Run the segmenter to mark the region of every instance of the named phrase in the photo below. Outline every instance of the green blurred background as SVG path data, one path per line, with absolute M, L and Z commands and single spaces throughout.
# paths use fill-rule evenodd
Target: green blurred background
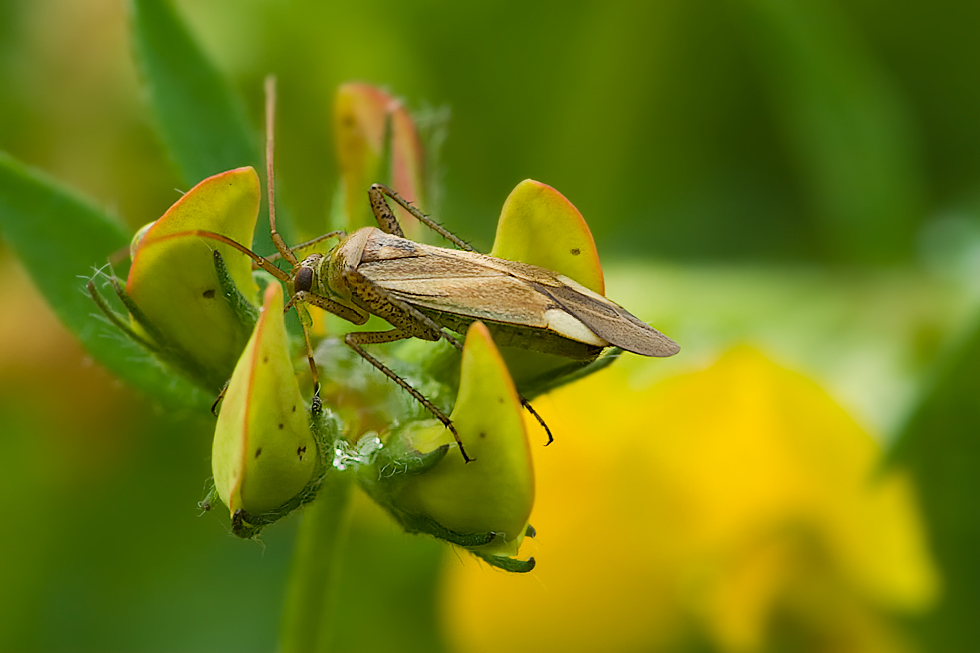
M 257 134 L 261 125 L 262 77 L 273 72 L 279 79 L 277 154 L 281 200 L 289 204 L 303 234 L 321 233 L 338 178 L 330 130 L 334 88 L 346 80 L 381 84 L 423 114 L 450 107 L 449 136 L 441 151 L 439 216 L 446 225 L 486 251 L 503 198 L 527 176 L 557 187 L 585 214 L 614 281 L 629 295 L 630 266 L 662 265 L 668 296 L 659 308 L 694 365 L 725 341 L 754 337 L 822 379 L 884 439 L 894 435 L 948 340 L 961 333 L 974 304 L 980 245 L 980 4 L 968 2 L 719 0 L 634 3 L 497 2 L 483 7 L 437 1 L 350 3 L 190 0 L 175 3 L 200 43 L 245 99 Z M 0 650 L 151 651 L 273 651 L 295 523 L 276 525 L 258 544 L 233 541 L 218 518 L 193 516 L 209 471 L 210 421 L 168 413 L 109 378 L 62 331 L 0 241 L 0 494 L 5 516 L 0 545 Z M 134 229 L 160 216 L 184 189 L 155 133 L 130 53 L 125 2 L 118 0 L 6 0 L 0 4 L 0 149 L 79 190 Z M 345 582 L 350 624 L 365 624 L 360 611 L 398 605 L 396 631 L 421 651 L 437 646 L 431 573 L 445 553 L 442 546 L 369 519 L 356 522 L 350 567 L 360 571 Z M 375 629 L 366 644 L 347 634 L 338 647 L 386 649 L 385 629 Z M 976 541 L 978 525 L 964 525 L 967 541 Z M 855 377 L 855 357 L 872 371 Z

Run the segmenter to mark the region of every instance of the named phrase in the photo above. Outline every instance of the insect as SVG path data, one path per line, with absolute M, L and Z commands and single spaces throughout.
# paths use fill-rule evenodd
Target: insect
M 267 100 L 267 145 L 266 158 L 270 229 L 279 256 L 264 258 L 224 235 L 201 230 L 192 233 L 226 243 L 253 259 L 254 263 L 287 285 L 289 299 L 284 309 L 299 305 L 314 305 L 359 326 L 365 323 L 371 314 L 383 318 L 394 328 L 386 331 L 352 332 L 343 337 L 346 345 L 412 395 L 452 432 L 466 462 L 470 460 L 450 419 L 425 396 L 364 349 L 365 345 L 388 343 L 411 338 L 433 341 L 444 339 L 460 351 L 463 345 L 453 333 L 463 333 L 474 320 L 484 321 L 500 346 L 517 346 L 578 360 L 594 360 L 605 347 L 615 346 L 640 355 L 663 357 L 675 355 L 680 349 L 674 341 L 609 300 L 565 276 L 543 268 L 480 254 L 385 185 L 373 184 L 367 194 L 379 227 L 363 227 L 352 233 L 330 232 L 295 248 L 300 249 L 336 236 L 340 242 L 326 254 L 314 253 L 300 261 L 276 230 L 272 131 L 274 103 Z M 453 249 L 425 245 L 407 239 L 385 198 L 389 198 L 413 216 L 459 248 Z M 304 329 L 316 396 L 317 372 L 308 335 Z M 521 403 L 541 424 L 552 442 L 551 430 L 523 397 Z M 293 267 L 288 274 L 271 263 L 281 257 Z
M 293 266 L 289 274 L 243 246 L 222 235 L 204 231 L 194 233 L 224 242 L 251 257 L 257 265 L 287 284 L 291 296 L 285 308 L 298 304 L 314 305 L 360 326 L 373 313 L 392 324 L 390 331 L 350 332 L 343 339 L 348 346 L 411 394 L 459 438 L 448 417 L 428 399 L 364 349 L 365 345 L 387 343 L 410 338 L 436 341 L 443 338 L 459 350 L 463 346 L 453 333 L 463 333 L 471 322 L 481 319 L 490 329 L 499 346 L 516 346 L 575 359 L 594 359 L 604 347 L 615 346 L 640 355 L 664 357 L 676 354 L 680 348 L 674 341 L 609 300 L 562 275 L 544 268 L 480 254 L 383 184 L 373 184 L 367 193 L 379 227 L 364 227 L 349 235 L 334 231 L 311 242 L 338 236 L 340 242 L 326 254 L 314 253 L 299 261 L 275 230 L 274 212 L 270 210 L 273 237 L 281 256 Z M 451 249 L 426 245 L 406 239 L 386 199 L 390 199 L 461 249 Z M 544 422 L 525 400 L 523 404 L 544 426 Z

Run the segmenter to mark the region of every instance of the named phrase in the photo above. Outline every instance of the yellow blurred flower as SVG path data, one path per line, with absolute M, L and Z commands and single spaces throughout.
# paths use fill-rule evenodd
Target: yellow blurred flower
M 445 596 L 445 625 L 458 650 L 546 650 L 716 650 L 736 653 L 773 650 L 832 651 L 906 651 L 889 615 L 926 609 L 938 592 L 938 580 L 926 547 L 911 488 L 902 476 L 875 477 L 881 447 L 812 380 L 780 367 L 748 346 L 725 353 L 711 368 L 639 388 L 632 385 L 630 372 L 644 363 L 636 358 L 538 401 L 558 439 L 548 450 L 534 446 L 539 492 L 532 520 L 538 530 L 536 582 L 451 558 Z

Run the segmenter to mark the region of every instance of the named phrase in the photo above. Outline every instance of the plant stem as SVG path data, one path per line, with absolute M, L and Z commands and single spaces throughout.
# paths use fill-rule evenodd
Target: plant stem
M 304 509 L 284 603 L 284 613 L 282 619 L 280 652 L 285 653 L 314 653 L 328 650 L 336 620 L 337 584 L 349 525 L 350 503 L 354 473 L 330 468 L 316 499 Z

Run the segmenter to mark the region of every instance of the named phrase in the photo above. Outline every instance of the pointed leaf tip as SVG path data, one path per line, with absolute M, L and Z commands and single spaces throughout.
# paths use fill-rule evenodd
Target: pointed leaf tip
M 604 295 L 604 279 L 596 247 L 589 228 L 582 215 L 568 199 L 555 189 L 543 183 L 528 179 L 517 185 L 506 200 L 498 222 L 496 236 L 491 256 L 531 264 L 561 273 L 593 291 Z

